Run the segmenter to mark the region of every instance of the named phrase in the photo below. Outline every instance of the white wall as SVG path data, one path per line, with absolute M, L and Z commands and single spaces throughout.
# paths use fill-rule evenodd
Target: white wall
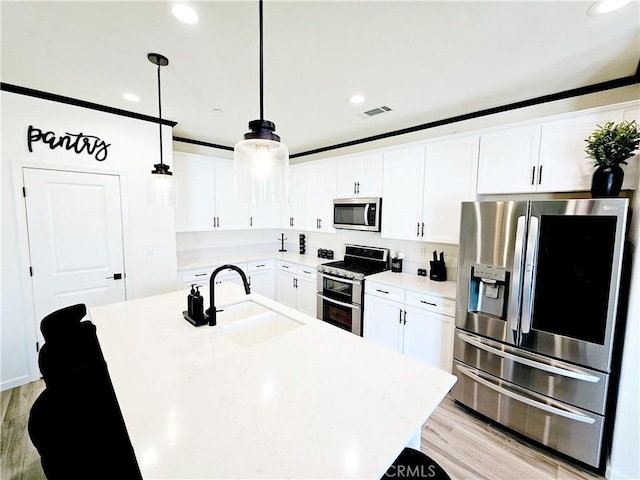
M 176 269 L 175 221 L 173 207 L 151 207 L 146 205 L 146 182 L 154 163 L 159 163 L 158 124 L 2 91 L 2 126 L 1 213 L 2 217 L 1 250 L 1 343 L 0 390 L 25 383 L 38 377 L 35 348 L 35 333 L 41 319 L 34 319 L 30 281 L 28 275 L 28 248 L 24 235 L 26 220 L 20 213 L 21 192 L 20 175 L 23 165 L 121 175 L 123 199 L 123 223 L 125 246 L 126 291 L 128 299 L 168 292 L 177 289 Z M 79 154 L 60 148 L 52 150 L 42 143 L 35 143 L 32 154 L 27 150 L 26 133 L 29 125 L 61 134 L 67 132 L 98 136 L 111 144 L 107 159 L 101 163 L 85 153 Z M 171 164 L 171 127 L 165 127 L 164 158 Z M 153 246 L 153 255 L 147 255 L 147 246 Z

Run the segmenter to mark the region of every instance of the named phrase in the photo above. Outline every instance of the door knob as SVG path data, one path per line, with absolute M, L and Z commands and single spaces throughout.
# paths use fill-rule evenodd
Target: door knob
M 106 277 L 106 279 L 111 279 L 118 280 L 122 279 L 122 273 L 115 273 L 114 275 L 110 277 Z

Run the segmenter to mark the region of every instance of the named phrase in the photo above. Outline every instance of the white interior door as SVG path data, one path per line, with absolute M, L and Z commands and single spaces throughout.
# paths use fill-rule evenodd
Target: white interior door
M 86 304 L 87 308 L 126 300 L 120 191 L 119 176 L 27 168 L 23 168 L 25 195 L 34 302 L 39 342 L 43 341 L 39 328 L 42 318 L 59 308 L 80 303 Z

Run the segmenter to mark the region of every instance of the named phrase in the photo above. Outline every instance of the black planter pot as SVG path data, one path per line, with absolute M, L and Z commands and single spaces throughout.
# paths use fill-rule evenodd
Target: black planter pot
M 623 181 L 624 175 L 623 169 L 618 165 L 607 166 L 601 165 L 595 171 L 592 178 L 591 194 L 592 198 L 616 197 L 619 195 Z

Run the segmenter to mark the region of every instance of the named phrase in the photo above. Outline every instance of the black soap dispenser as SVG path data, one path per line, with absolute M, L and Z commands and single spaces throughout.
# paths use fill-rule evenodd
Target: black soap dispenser
M 204 321 L 204 317 L 203 298 L 199 290 L 199 286 L 200 285 L 196 286 L 196 291 L 192 300 L 192 317 L 198 324 Z
M 195 291 L 196 284 L 192 284 L 191 287 L 190 293 L 188 295 L 188 302 L 187 315 L 192 318 L 193 318 L 193 300 L 196 294 L 196 289 Z

